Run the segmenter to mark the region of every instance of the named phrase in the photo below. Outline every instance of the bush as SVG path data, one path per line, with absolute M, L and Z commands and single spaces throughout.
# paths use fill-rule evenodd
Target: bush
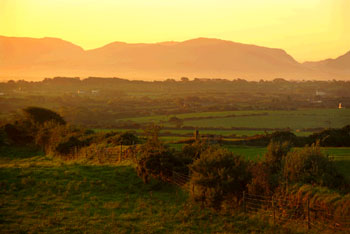
M 87 145 L 90 144 L 91 139 L 91 135 L 85 135 L 85 130 L 77 128 L 67 125 L 61 125 L 57 123 L 52 121 L 53 122 L 47 122 L 40 126 L 37 133 L 35 137 L 35 141 L 36 145 L 40 146 L 47 154 L 59 155 L 63 155 L 71 153 L 75 150 Z
M 269 166 L 266 162 L 260 162 L 256 163 L 253 163 L 250 168 L 250 173 L 251 171 L 252 178 L 251 182 L 247 185 L 248 192 L 252 194 L 269 195 L 270 195 L 274 192 L 275 188 L 279 185 L 278 180 L 276 184 L 276 176 L 275 176 L 270 173 Z
M 121 145 L 119 144 L 126 145 L 130 145 L 137 144 L 139 141 L 138 137 L 133 133 L 131 132 L 124 132 L 120 134 L 115 136 L 111 139 L 111 143 L 115 145 Z
M 202 140 L 199 140 L 195 141 L 191 144 L 184 145 L 182 149 L 182 153 L 185 158 L 187 158 L 192 161 L 197 159 L 200 158 L 200 155 L 209 148 L 209 144 L 206 141 Z
M 61 142 L 56 146 L 55 151 L 60 154 L 63 155 L 65 155 L 71 153 L 75 150 L 77 150 L 85 145 L 84 144 L 84 143 L 78 139 L 78 138 L 74 136 L 70 136 L 67 140 Z
M 137 169 L 138 175 L 142 178 L 145 183 L 148 183 L 150 177 L 157 178 L 166 181 L 172 180 L 173 172 L 179 172 L 183 174 L 188 174 L 188 170 L 186 165 L 180 158 L 175 156 L 174 151 L 168 148 L 161 144 L 153 144 L 147 143 L 142 145 L 140 150 L 140 154 L 138 158 L 137 165 Z
M 305 204 L 308 199 L 310 203 L 310 207 L 316 207 L 319 209 L 327 211 L 320 214 L 320 218 L 324 215 L 326 215 L 328 219 L 333 217 L 339 221 L 339 217 L 346 217 L 350 216 L 350 193 L 345 193 L 343 194 L 325 187 L 318 186 L 306 184 L 295 184 L 290 186 L 289 186 L 288 190 L 282 190 L 276 191 L 276 196 L 285 199 L 292 201 L 299 202 L 304 200 Z
M 273 133 L 272 133 L 270 137 L 270 140 L 274 142 L 289 142 L 293 144 L 296 144 L 297 142 L 297 136 L 293 133 L 289 131 L 277 131 Z
M 47 122 L 42 125 L 40 125 L 35 136 L 34 143 L 42 149 L 43 151 L 48 152 L 50 147 L 50 144 L 54 143 L 50 141 L 51 139 L 51 134 L 53 134 L 53 132 L 59 130 L 57 129 L 62 127 L 61 126 L 54 122 L 50 121 L 51 122 Z
M 174 151 L 168 148 L 159 141 L 158 136 L 159 131 L 160 127 L 154 126 L 147 130 L 148 138 L 147 142 L 140 147 L 139 154 L 137 161 L 137 171 L 138 175 L 142 178 L 145 183 L 148 183 L 150 177 L 158 178 L 167 181 L 172 178 L 174 172 L 180 172 L 183 174 L 188 174 L 188 170 L 186 164 L 182 161 L 180 157 L 176 157 Z
M 296 146 L 304 143 L 304 141 L 299 139 L 295 134 L 288 131 L 276 131 L 271 134 L 267 134 L 267 133 L 263 135 L 257 134 L 257 135 L 245 138 L 245 140 L 237 141 L 233 144 L 239 145 L 244 144 L 242 145 L 259 146 L 266 146 L 271 142 L 291 142 L 289 143 Z
M 347 184 L 344 177 L 339 173 L 338 173 L 334 164 L 328 157 L 321 152 L 319 145 L 315 144 L 309 147 L 305 147 L 299 150 L 288 153 L 284 160 L 283 174 L 287 181 L 291 183 L 300 183 L 313 184 L 322 186 L 326 186 L 330 188 L 342 188 Z
M 17 124 L 9 124 L 11 123 L 7 124 L 2 128 L 4 133 L 10 142 L 10 144 L 21 145 L 26 145 L 32 143 L 33 139 L 33 135 L 31 133 L 25 126 Z
M 239 198 L 249 182 L 251 177 L 248 170 L 248 162 L 239 156 L 233 154 L 223 149 L 209 148 L 201 154 L 200 158 L 194 161 L 190 168 L 192 173 L 191 180 L 191 184 L 193 184 L 195 189 L 193 195 L 196 200 L 216 209 L 220 209 L 222 202 L 233 197 Z
M 273 142 L 268 145 L 267 150 L 261 162 L 253 163 L 250 169 L 252 176 L 252 180 L 248 187 L 248 192 L 255 194 L 261 194 L 270 195 L 274 192 L 276 188 L 285 182 L 280 180 L 283 179 L 281 169 L 282 171 L 282 163 L 285 157 L 291 149 L 291 146 L 289 142 Z
M 279 172 L 281 170 L 282 162 L 283 159 L 291 149 L 291 145 L 290 142 L 272 141 L 271 141 L 269 145 L 267 147 L 267 151 L 264 156 L 264 161 L 268 164 L 270 169 L 270 173 L 274 174 Z
M 4 127 L 0 127 L 0 147 L 4 145 L 6 145 L 7 141 L 8 141 L 6 131 L 5 133 Z
M 50 110 L 42 108 L 36 107 L 29 107 L 22 110 L 25 115 L 19 115 L 12 121 L 6 124 L 2 127 L 0 131 L 5 135 L 7 143 L 14 145 L 33 145 L 35 144 L 40 146 L 43 148 L 44 145 L 48 140 L 50 129 L 51 127 L 55 127 L 55 125 L 62 125 L 66 123 L 63 118 L 56 113 Z M 46 126 L 43 125 L 50 125 Z
M 350 145 L 350 125 L 348 125 L 340 129 L 328 129 L 323 131 L 319 133 L 315 133 L 309 136 L 309 140 L 313 143 L 319 142 L 320 146 L 337 147 L 349 147 Z

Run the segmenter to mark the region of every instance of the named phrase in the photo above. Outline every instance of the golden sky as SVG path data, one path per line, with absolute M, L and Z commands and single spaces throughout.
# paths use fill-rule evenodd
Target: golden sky
M 341 55 L 350 50 L 350 0 L 0 0 L 0 35 L 26 37 L 58 37 L 81 46 L 85 49 L 95 48 L 114 41 L 133 42 L 142 42 L 179 41 L 200 37 L 219 38 L 239 42 L 284 49 L 299 61 L 312 60 L 318 60 Z

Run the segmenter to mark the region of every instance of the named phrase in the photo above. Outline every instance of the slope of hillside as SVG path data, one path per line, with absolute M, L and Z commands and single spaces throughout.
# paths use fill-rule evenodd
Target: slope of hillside
M 0 77 L 31 76 L 42 78 L 46 76 L 115 76 L 133 79 L 143 79 L 148 80 L 172 78 L 178 78 L 182 76 L 232 79 L 237 78 L 252 79 L 273 79 L 277 77 L 282 77 L 288 79 L 327 79 L 344 77 L 342 72 L 337 71 L 343 67 L 348 67 L 349 62 L 348 55 L 338 58 L 336 64 L 332 65 L 332 61 L 326 61 L 331 68 L 320 69 L 318 65 L 308 63 L 301 65 L 283 50 L 250 45 L 215 39 L 200 38 L 179 42 L 168 42 L 149 44 L 142 43 L 136 44 L 131 44 L 120 42 L 114 42 L 100 48 L 85 51 L 80 47 L 60 39 L 52 38 L 44 38 L 40 39 L 28 38 L 0 37 Z
M 304 66 L 312 69 L 316 69 L 325 72 L 327 72 L 336 77 L 340 77 L 343 79 L 350 79 L 350 50 L 349 52 L 334 59 L 328 59 L 320 61 L 314 62 L 306 62 L 303 64 Z
M 26 38 L 0 37 L 0 76 L 34 76 L 43 77 L 47 75 L 54 75 L 63 71 L 69 70 L 80 64 L 85 52 L 82 48 L 71 43 L 57 38 L 40 38 L 42 39 Z

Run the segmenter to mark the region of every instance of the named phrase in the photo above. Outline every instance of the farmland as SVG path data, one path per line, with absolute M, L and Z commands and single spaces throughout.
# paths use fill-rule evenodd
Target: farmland
M 186 130 L 186 127 L 192 127 L 200 129 L 203 134 L 213 134 L 226 136 L 230 135 L 247 136 L 258 134 L 263 134 L 266 130 L 271 132 L 274 129 L 291 129 L 297 135 L 301 136 L 310 134 L 313 129 L 331 128 L 337 128 L 342 127 L 350 123 L 350 109 L 303 109 L 291 111 L 240 111 L 218 112 L 209 112 L 191 113 L 187 114 L 151 116 L 147 117 L 131 118 L 127 119 L 140 124 L 153 123 L 161 125 L 165 127 L 175 127 L 168 120 L 172 117 L 176 117 L 183 120 L 183 128 L 172 129 L 166 130 L 175 134 L 188 134 L 194 131 Z
M 350 104 L 349 89 L 349 82 L 333 81 L 308 81 L 298 82 L 279 79 L 268 81 L 255 82 L 238 79 L 232 81 L 221 79 L 216 80 L 196 79 L 189 81 L 156 81 L 152 82 L 136 81 L 114 78 L 90 78 L 84 79 L 64 77 L 56 77 L 37 82 L 28 82 L 24 81 L 0 83 L 0 91 L 5 94 L 0 97 L 1 112 L 0 117 L 4 119 L 11 118 L 12 114 L 28 106 L 38 106 L 48 108 L 58 112 L 68 123 L 94 128 L 126 128 L 141 129 L 142 123 L 151 122 L 158 123 L 166 127 L 181 129 L 185 127 L 212 128 L 225 128 L 222 130 L 248 130 L 261 131 L 278 128 L 290 128 L 295 131 L 300 130 L 300 134 L 310 128 L 341 127 L 349 123 L 349 108 Z M 174 116 L 184 121 L 179 128 L 175 122 L 171 123 L 169 119 Z M 237 132 L 237 135 L 254 135 L 253 132 L 241 133 Z M 337 109 L 340 101 L 346 109 Z M 318 91 L 322 91 L 325 94 L 320 96 Z
M 345 126 L 350 120 L 350 109 L 342 110 L 333 109 L 331 110 L 302 110 L 285 112 L 287 111 L 273 111 L 267 112 L 267 115 L 232 117 L 224 118 L 219 121 L 214 119 L 202 120 L 196 120 L 186 121 L 185 124 L 196 127 L 240 127 L 263 128 L 290 128 L 295 130 L 300 129 L 314 128 L 339 127 Z

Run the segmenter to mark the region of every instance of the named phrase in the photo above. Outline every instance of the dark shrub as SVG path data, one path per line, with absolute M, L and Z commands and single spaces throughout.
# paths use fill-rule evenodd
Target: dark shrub
M 277 131 L 273 133 L 272 133 L 270 137 L 270 141 L 279 142 L 289 142 L 294 145 L 297 143 L 297 138 L 295 134 L 288 131 Z
M 60 154 L 63 155 L 68 154 L 74 152 L 75 149 L 78 149 L 85 145 L 84 144 L 84 143 L 78 139 L 78 138 L 74 136 L 70 136 L 67 140 L 64 141 L 59 143 L 56 148 L 55 151 Z
M 120 134 L 115 136 L 114 135 L 110 142 L 116 145 L 121 145 L 119 144 L 126 145 L 130 145 L 137 144 L 139 141 L 138 137 L 133 133 L 131 132 L 124 132 Z
M 52 121 L 50 122 L 46 122 L 42 125 L 40 125 L 38 131 L 36 135 L 35 141 L 36 145 L 41 147 L 47 154 L 59 155 L 72 153 L 74 150 L 78 150 L 82 147 L 87 145 L 91 143 L 92 135 L 84 135 L 84 129 L 77 128 L 67 125 L 61 125 L 56 122 Z
M 247 185 L 248 191 L 249 193 L 254 194 L 267 195 L 271 195 L 276 187 L 279 185 L 275 183 L 276 178 L 275 176 L 271 174 L 269 166 L 266 162 L 260 162 L 256 163 L 252 163 L 250 169 L 252 177 L 252 178 L 251 182 Z
M 188 174 L 188 169 L 184 162 L 178 157 L 176 157 L 174 152 L 160 142 L 158 138 L 158 134 L 160 129 L 158 126 L 152 126 L 146 130 L 147 138 L 148 138 L 147 142 L 141 146 L 138 157 L 137 162 L 137 170 L 138 174 L 142 179 L 146 184 L 151 176 L 166 181 L 172 180 L 173 172 L 179 172 L 183 174 Z M 183 180 L 179 183 L 186 183 Z
M 314 184 L 324 186 L 331 188 L 339 188 L 343 187 L 346 183 L 345 178 L 341 174 L 337 172 L 336 168 L 333 162 L 328 159 L 328 157 L 321 152 L 319 145 L 312 145 L 312 146 L 303 148 L 299 150 L 288 153 L 284 160 L 283 174 L 286 179 L 291 183 L 299 183 Z
M 209 148 L 201 154 L 200 158 L 194 161 L 190 168 L 192 173 L 191 180 L 191 184 L 193 184 L 195 188 L 193 196 L 194 196 L 195 200 L 201 201 L 207 205 L 215 208 L 220 209 L 222 202 L 233 197 L 240 197 L 245 189 L 250 180 L 251 177 L 248 170 L 248 162 L 239 156 L 233 154 L 223 149 Z
M 272 141 L 271 141 L 269 145 L 267 147 L 267 151 L 264 156 L 264 160 L 268 165 L 270 169 L 270 172 L 274 174 L 277 173 L 281 170 L 281 166 L 283 158 L 287 155 L 291 148 L 291 146 L 290 142 Z
M 28 120 L 34 123 L 38 124 L 42 124 L 46 122 L 53 121 L 54 121 L 60 124 L 64 124 L 66 123 L 64 119 L 58 114 L 55 112 L 48 109 L 37 107 L 28 107 L 24 109 L 23 110 L 23 111 L 27 119 Z
M 248 192 L 255 194 L 260 194 L 271 195 L 277 187 L 284 183 L 283 179 L 281 169 L 282 171 L 282 164 L 284 159 L 290 150 L 291 146 L 289 142 L 271 142 L 267 148 L 268 150 L 265 154 L 263 159 L 257 163 L 253 163 L 250 169 L 252 176 L 252 180 L 248 187 Z
M 28 130 L 23 128 L 23 127 L 13 124 L 6 124 L 3 128 L 3 132 L 5 133 L 7 137 L 11 142 L 12 144 L 19 145 L 25 145 L 30 143 L 33 141 L 33 137 L 28 131 Z
M 4 127 L 0 127 L 0 147 L 6 144 L 8 140 L 7 137 L 7 135 L 4 129 Z
M 168 148 L 161 144 L 151 144 L 147 143 L 141 146 L 140 153 L 137 163 L 137 171 L 139 176 L 143 179 L 145 183 L 148 183 L 149 177 L 157 178 L 165 181 L 169 181 L 182 184 L 187 182 L 183 180 L 179 181 L 173 181 L 173 173 L 176 172 L 183 174 L 188 174 L 188 170 L 186 164 L 180 158 L 175 156 L 174 151 Z
M 321 132 L 317 133 L 315 133 L 309 136 L 310 141 L 313 143 L 319 142 L 320 146 L 337 147 L 349 147 L 350 145 L 350 125 L 348 125 L 340 129 L 327 129 Z
M 191 144 L 184 145 L 182 149 L 182 153 L 184 157 L 189 159 L 192 161 L 197 159 L 200 158 L 200 155 L 209 148 L 209 145 L 207 141 L 202 140 L 199 140 L 195 141 Z

